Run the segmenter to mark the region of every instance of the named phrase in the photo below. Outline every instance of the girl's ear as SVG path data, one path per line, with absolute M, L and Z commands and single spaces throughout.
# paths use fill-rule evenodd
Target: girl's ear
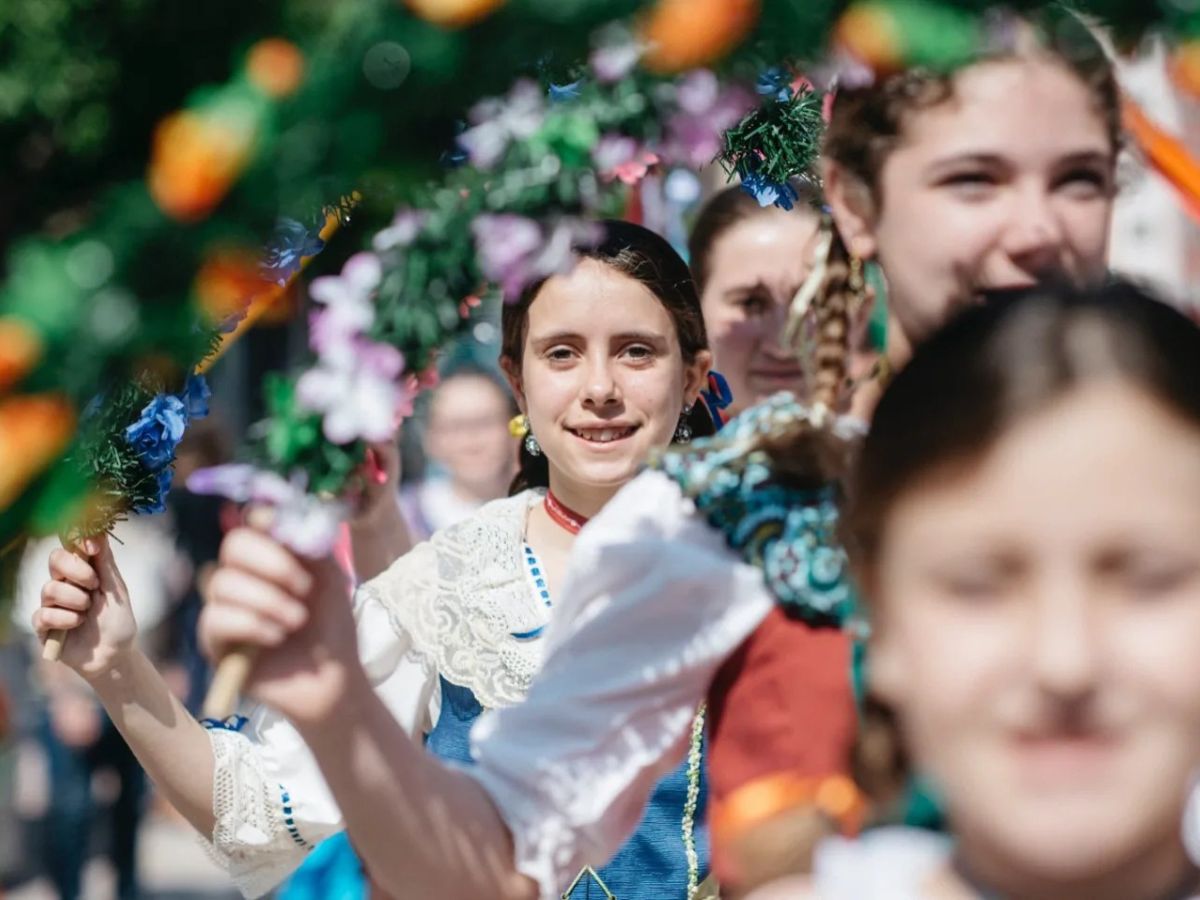
M 685 366 L 684 398 L 685 406 L 694 406 L 698 401 L 700 392 L 706 385 L 709 372 L 711 370 L 713 357 L 709 350 L 699 350 L 692 362 Z
M 850 253 L 864 260 L 872 259 L 878 250 L 874 230 L 875 204 L 868 187 L 857 177 L 836 163 L 827 161 L 823 166 L 825 196 L 837 229 Z
M 506 380 L 511 390 L 521 414 L 526 414 L 526 403 L 519 366 L 509 357 L 503 355 L 499 361 Z

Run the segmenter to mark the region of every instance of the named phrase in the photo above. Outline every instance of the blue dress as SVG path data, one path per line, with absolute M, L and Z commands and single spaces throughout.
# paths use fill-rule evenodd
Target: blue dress
M 688 785 L 686 761 L 658 783 L 650 799 L 643 819 L 636 831 L 608 864 L 596 869 L 600 882 L 619 900 L 687 900 L 688 866 L 682 828 Z M 441 677 L 442 704 L 439 719 L 427 738 L 427 748 L 442 760 L 466 766 L 472 765 L 469 749 L 469 731 L 483 709 L 469 689 L 454 684 Z M 694 818 L 694 841 L 699 860 L 699 879 L 703 880 L 709 869 L 708 838 L 705 813 L 707 788 L 702 759 L 699 798 Z M 593 878 L 586 875 L 566 897 L 570 900 L 599 900 L 608 896 Z

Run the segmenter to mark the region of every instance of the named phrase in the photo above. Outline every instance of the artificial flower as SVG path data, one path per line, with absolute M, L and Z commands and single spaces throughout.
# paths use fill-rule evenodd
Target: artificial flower
M 268 245 L 260 268 L 264 278 L 282 286 L 287 284 L 300 269 L 304 258 L 315 255 L 325 248 L 325 242 L 320 235 L 319 228 L 307 226 L 296 219 L 282 218 L 277 224 L 275 233 Z
M 168 465 L 174 458 L 176 448 L 183 436 L 187 422 L 187 409 L 183 401 L 177 396 L 169 394 L 159 394 L 143 408 L 138 420 L 126 428 L 125 437 L 140 461 L 152 472 L 157 472 Z
M 315 278 L 308 291 L 313 300 L 324 305 L 325 311 L 319 315 L 321 326 L 310 334 L 310 343 L 319 354 L 324 354 L 366 331 L 374 321 L 375 313 L 373 295 L 382 278 L 382 265 L 378 257 L 370 253 L 359 253 L 349 258 L 339 275 Z
M 459 136 L 458 142 L 468 153 L 473 166 L 486 170 L 492 168 L 501 158 L 511 142 L 526 140 L 534 135 L 542 125 L 545 115 L 545 106 L 542 92 L 536 82 L 523 78 L 516 83 L 505 98 L 489 98 L 474 106 L 467 117 L 473 125 Z
M 776 182 L 757 172 L 749 172 L 742 177 L 741 186 L 744 191 L 756 199 L 760 206 L 764 207 L 774 205 L 786 210 L 791 210 L 798 197 L 798 193 L 793 186 L 785 182 Z
M 346 444 L 359 438 L 369 441 L 383 441 L 392 437 L 397 410 L 404 401 L 405 387 L 396 381 L 403 370 L 404 359 L 401 353 L 389 345 L 360 340 L 336 353 L 327 353 L 315 367 L 302 374 L 296 385 L 296 401 L 304 408 L 322 414 L 323 434 L 334 444 Z

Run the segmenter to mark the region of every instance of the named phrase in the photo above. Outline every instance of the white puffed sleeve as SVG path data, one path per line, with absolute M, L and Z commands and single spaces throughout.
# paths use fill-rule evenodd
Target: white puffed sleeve
M 628 484 L 582 532 L 572 551 L 567 578 L 548 632 L 545 663 L 523 704 L 486 713 L 472 730 L 473 774 L 491 795 L 513 836 L 518 870 L 538 882 L 543 898 L 557 897 L 583 865 L 601 866 L 636 828 L 653 785 L 679 762 L 685 750 L 690 725 L 717 669 L 767 615 L 773 602 L 757 569 L 740 561 L 722 536 L 702 519 L 674 481 L 651 470 Z
M 315 760 L 296 729 L 278 712 L 257 704 L 225 726 L 209 728 L 214 756 L 214 834 L 206 846 L 246 897 L 257 897 L 269 892 L 301 864 L 310 849 L 344 827 L 341 814 Z M 417 735 L 427 730 L 436 714 L 437 680 L 429 664 L 413 650 L 410 637 L 396 626 L 374 581 L 358 589 L 354 601 L 360 657 L 376 691 L 406 730 Z M 425 544 L 412 551 L 434 569 L 437 562 Z

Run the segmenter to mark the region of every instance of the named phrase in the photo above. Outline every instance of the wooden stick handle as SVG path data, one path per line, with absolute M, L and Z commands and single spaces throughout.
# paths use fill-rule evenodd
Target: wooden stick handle
M 255 648 L 243 647 L 233 649 L 226 655 L 219 662 L 205 699 L 202 712 L 202 717 L 223 720 L 234 714 L 239 696 L 252 668 L 256 654 Z
M 47 637 L 44 643 L 42 653 L 42 659 L 51 662 L 59 661 L 68 633 L 66 630 L 56 630 L 48 633 Z

